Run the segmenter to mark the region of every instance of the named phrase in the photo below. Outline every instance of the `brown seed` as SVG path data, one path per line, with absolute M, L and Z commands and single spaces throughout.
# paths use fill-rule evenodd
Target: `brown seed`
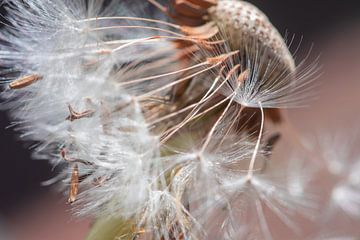
M 28 86 L 36 82 L 37 81 L 42 79 L 43 77 L 37 74 L 33 74 L 33 75 L 24 76 L 15 80 L 9 84 L 9 87 L 12 89 L 20 89 Z
M 205 9 L 198 5 L 186 0 L 174 0 L 173 6 L 176 12 L 184 16 L 192 18 L 200 18 L 204 15 L 206 14 L 206 9 Z
M 197 5 L 203 8 L 208 8 L 217 4 L 217 0 L 187 0 L 187 1 Z
M 60 155 L 62 158 L 64 160 L 69 163 L 80 163 L 86 165 L 93 165 L 87 161 L 82 159 L 72 158 L 67 156 L 67 152 L 65 148 L 60 150 Z
M 248 68 L 247 70 L 243 71 L 238 77 L 237 79 L 239 84 L 242 84 L 245 80 L 249 78 L 249 75 L 250 73 Z
M 72 203 L 76 201 L 78 193 L 79 177 L 79 173 L 78 166 L 76 163 L 73 168 L 71 179 L 71 181 L 70 185 L 69 194 L 68 203 Z
M 223 62 L 230 58 L 230 57 L 235 55 L 238 54 L 238 51 L 233 51 L 235 52 L 231 52 L 227 54 L 224 54 L 214 57 L 207 58 L 207 63 L 211 65 L 215 65 Z
M 195 27 L 183 26 L 181 27 L 181 31 L 190 36 L 197 39 L 209 39 L 215 36 L 219 31 L 218 27 L 213 23 L 209 23 L 199 26 Z
M 72 121 L 77 120 L 83 118 L 89 118 L 93 116 L 95 112 L 96 111 L 91 110 L 87 110 L 82 112 L 77 112 L 73 109 L 71 105 L 68 105 L 68 107 L 70 114 L 66 119 L 67 120 Z

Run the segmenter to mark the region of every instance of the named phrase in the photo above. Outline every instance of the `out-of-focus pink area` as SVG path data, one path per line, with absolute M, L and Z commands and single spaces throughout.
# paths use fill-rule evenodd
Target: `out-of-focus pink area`
M 62 196 L 58 196 L 54 194 L 49 194 L 41 197 L 34 201 L 27 204 L 20 208 L 12 215 L 7 220 L 7 234 L 10 240 L 79 240 L 84 239 L 91 224 L 90 219 L 80 219 L 73 216 L 69 206 L 65 204 L 65 200 Z
M 345 25 L 323 35 L 316 42 L 318 52 L 321 53 L 320 60 L 322 67 L 321 71 L 322 75 L 315 83 L 317 85 L 316 90 L 316 101 L 308 103 L 309 107 L 288 110 L 292 117 L 291 119 L 293 123 L 308 130 L 314 130 L 324 127 L 331 127 L 331 124 L 337 125 L 338 129 L 346 130 L 347 128 L 356 127 L 360 128 L 360 125 L 354 126 L 356 122 L 360 120 L 360 113 L 358 112 L 360 100 L 360 30 L 360 22 Z

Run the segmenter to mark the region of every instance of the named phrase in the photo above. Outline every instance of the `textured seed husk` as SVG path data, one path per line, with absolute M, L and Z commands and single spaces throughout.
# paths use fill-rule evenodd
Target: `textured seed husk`
M 295 65 L 294 60 L 283 38 L 275 27 L 271 23 L 265 14 L 252 4 L 244 1 L 232 0 L 220 0 L 216 6 L 211 7 L 208 11 L 210 19 L 216 23 L 227 38 L 231 46 L 232 50 L 245 49 L 256 51 L 265 49 L 269 56 L 266 56 L 270 59 L 277 59 L 272 61 L 277 65 L 278 71 L 286 71 L 292 74 L 295 70 Z M 255 56 L 256 52 L 250 54 Z

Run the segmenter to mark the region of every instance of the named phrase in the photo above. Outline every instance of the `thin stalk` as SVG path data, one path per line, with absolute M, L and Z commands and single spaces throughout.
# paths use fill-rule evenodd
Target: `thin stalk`
M 144 29 L 153 30 L 170 34 L 181 37 L 186 37 L 185 35 L 177 33 L 173 31 L 160 28 L 156 27 L 145 26 L 133 25 L 128 25 L 124 26 L 113 26 L 103 27 L 93 28 L 85 29 L 90 32 L 101 31 L 117 29 Z
M 201 63 L 200 63 L 187 68 L 182 69 L 177 71 L 169 72 L 170 73 L 161 74 L 153 76 L 142 78 L 137 79 L 124 82 L 119 83 L 118 87 L 119 86 L 125 86 L 131 84 L 148 81 L 148 80 L 152 80 L 161 78 L 173 75 L 184 72 L 190 70 L 210 64 L 206 61 Z
M 156 23 L 172 27 L 177 29 L 181 29 L 182 28 L 178 25 L 163 21 L 154 19 L 143 18 L 137 17 L 131 17 L 119 16 L 116 16 L 112 17 L 103 17 L 89 18 L 77 21 L 78 22 L 88 22 L 106 20 L 122 20 L 139 21 Z
M 200 153 L 203 153 L 207 147 L 210 142 L 211 138 L 213 135 L 216 129 L 216 128 L 220 123 L 229 109 L 231 105 L 234 100 L 235 96 L 235 94 L 231 94 L 233 95 L 229 102 L 227 106 L 219 117 L 207 136 L 206 140 L 203 145 L 201 149 Z
M 264 111 L 261 102 L 258 102 L 261 112 L 261 125 L 260 130 L 256 144 L 253 154 L 251 159 L 247 176 L 247 180 L 250 182 L 253 176 L 255 163 L 256 162 L 256 158 L 260 145 L 261 140 L 262 138 L 264 123 Z
M 187 111 L 196 107 L 205 102 L 211 98 L 213 94 L 212 94 L 209 96 L 208 96 L 210 92 L 211 92 L 221 76 L 218 76 L 214 81 L 212 85 L 200 101 L 191 105 L 188 106 L 177 111 L 162 117 L 150 123 L 149 125 L 153 125 L 165 120 L 172 117 L 177 116 L 177 115 Z M 216 92 L 215 90 L 214 92 Z
M 190 75 L 173 82 L 170 83 L 164 86 L 149 92 L 142 95 L 135 97 L 138 98 L 147 98 L 147 97 L 152 95 L 158 92 L 160 92 L 166 89 L 176 85 L 187 80 L 192 78 L 202 73 L 212 69 L 216 67 L 222 63 L 220 62 L 212 66 L 206 68 L 202 70 Z
M 198 111 L 194 113 L 191 117 L 170 129 L 163 134 L 164 136 L 161 142 L 162 145 L 164 143 L 180 129 L 193 119 L 197 118 L 204 115 L 209 112 L 218 107 L 228 100 L 232 95 L 229 96 L 211 107 L 200 113 L 196 115 L 196 114 Z M 168 133 L 169 132 L 171 133 Z

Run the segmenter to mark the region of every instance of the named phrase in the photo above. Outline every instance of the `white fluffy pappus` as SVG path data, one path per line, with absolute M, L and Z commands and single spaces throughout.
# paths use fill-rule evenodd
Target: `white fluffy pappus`
M 258 108 L 260 102 L 263 108 L 278 108 L 299 107 L 308 102 L 310 97 L 314 98 L 314 81 L 319 77 L 319 68 L 318 59 L 310 62 L 307 56 L 299 62 L 295 62 L 294 57 L 299 48 L 298 47 L 293 55 L 289 49 L 293 43 L 293 39 L 287 44 L 277 30 L 271 23 L 265 14 L 255 6 L 248 2 L 244 1 L 236 1 L 222 0 L 217 6 L 209 9 L 210 20 L 217 24 L 223 39 L 227 40 L 225 45 L 216 50 L 220 52 L 239 51 L 237 55 L 229 62 L 228 68 L 235 71 L 228 84 L 224 86 L 224 94 L 228 95 L 235 91 L 236 92 L 235 101 L 244 106 Z M 243 79 L 242 75 L 246 71 L 247 78 Z
M 252 170 L 251 165 L 256 144 L 253 140 L 236 132 L 236 126 L 232 124 L 234 120 L 232 114 L 228 113 L 221 124 L 217 125 L 216 130 L 207 142 L 208 134 L 203 137 L 196 137 L 188 131 L 183 130 L 177 142 L 171 144 L 170 150 L 174 153 L 165 157 L 164 163 L 179 166 L 173 174 L 170 186 L 172 192 L 179 201 L 187 202 L 189 211 L 196 222 L 197 227 L 192 231 L 197 233 L 198 238 L 231 239 L 237 238 L 244 239 L 251 238 L 272 239 L 272 234 L 270 230 L 269 215 L 274 216 L 281 220 L 286 226 L 300 234 L 302 229 L 297 224 L 299 214 L 307 217 L 312 216 L 315 205 L 311 196 L 307 194 L 306 187 L 307 181 L 298 181 L 307 175 L 298 168 L 290 167 L 288 171 L 271 167 L 269 162 L 267 149 L 264 144 L 261 144 Z M 237 115 L 236 106 L 228 111 Z M 294 180 L 294 173 L 298 178 Z
M 242 106 L 249 108 L 260 108 L 260 103 L 263 108 L 297 108 L 307 106 L 312 100 L 316 99 L 317 85 L 316 81 L 321 74 L 318 59 L 311 61 L 310 50 L 308 55 L 291 70 L 284 66 L 282 58 L 273 55 L 270 49 L 258 42 L 258 40 L 251 39 L 247 42 L 242 44 L 242 47 L 238 49 L 233 48 L 231 44 L 232 36 L 225 32 L 220 33 L 220 39 L 224 39 L 224 43 L 215 46 L 210 51 L 207 49 L 202 49 L 195 59 L 212 59 L 213 57 L 222 56 L 226 57 L 229 52 L 228 58 L 223 60 L 224 65 L 221 65 L 198 77 L 198 81 L 206 85 L 210 86 L 214 84 L 214 80 L 221 76 L 221 80 L 217 81 L 215 89 L 224 96 L 229 97 Z
M 138 86 L 135 90 L 121 85 L 121 82 L 162 72 L 160 66 L 166 66 L 170 69 L 178 64 L 170 61 L 160 63 L 160 59 L 175 54 L 176 50 L 170 53 L 169 49 L 174 49 L 165 41 L 145 42 L 160 34 L 155 25 L 146 31 L 142 31 L 145 37 L 131 31 L 137 26 L 127 21 L 143 22 L 148 20 L 128 17 L 111 18 L 115 14 L 126 9 L 116 1 L 111 1 L 105 9 L 102 1 L 57 1 L 37 0 L 25 2 L 15 0 L 6 2 L 8 26 L 0 32 L 2 43 L 0 53 L 2 66 L 8 68 L 2 75 L 9 80 L 11 86 L 2 93 L 4 100 L 3 107 L 12 110 L 15 128 L 24 133 L 22 137 L 36 142 L 35 157 L 47 159 L 57 165 L 67 165 L 63 173 L 58 179 L 66 179 L 65 184 L 70 186 L 79 183 L 81 191 L 79 202 L 84 204 L 79 213 L 92 213 L 100 215 L 119 214 L 128 217 L 140 210 L 147 199 L 155 173 L 152 169 L 159 154 L 157 137 L 149 133 L 141 109 L 141 96 L 151 89 L 158 88 L 159 84 Z M 30 78 L 35 75 L 40 77 L 30 84 L 12 80 Z M 68 182 L 73 174 L 78 176 L 79 180 Z M 130 47 L 137 44 L 143 45 L 135 49 Z M 114 26 L 108 29 L 101 25 Z M 166 82 L 172 81 L 170 76 Z M 125 197 L 123 191 L 128 192 Z M 119 30 L 113 31 L 119 26 Z M 164 84 L 164 80 L 159 83 Z

